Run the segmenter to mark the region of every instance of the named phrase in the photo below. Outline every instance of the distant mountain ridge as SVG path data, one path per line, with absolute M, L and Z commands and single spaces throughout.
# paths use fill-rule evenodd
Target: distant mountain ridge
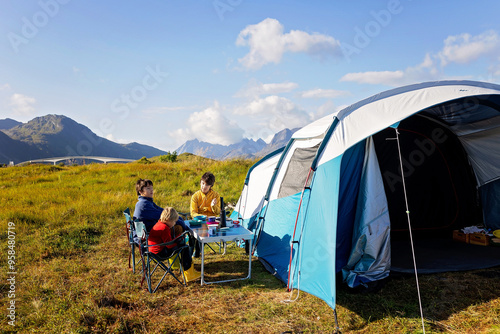
M 213 159 L 222 160 L 232 158 L 253 156 L 255 152 L 259 151 L 267 145 L 261 138 L 256 141 L 249 139 L 244 139 L 237 143 L 225 146 L 218 144 L 212 144 L 194 139 L 186 142 L 175 151 L 179 154 L 184 153 L 190 153 L 204 157 Z
M 285 129 L 275 134 L 273 138 L 269 144 L 267 144 L 261 139 L 256 140 L 248 139 L 244 139 L 237 143 L 226 146 L 218 144 L 213 144 L 201 141 L 197 139 L 190 140 L 185 143 L 176 150 L 177 154 L 185 153 L 189 153 L 208 158 L 220 160 L 235 158 L 257 158 L 262 157 L 271 152 L 286 145 L 293 134 L 298 128 L 294 129 Z
M 125 144 L 119 144 L 98 136 L 87 127 L 65 116 L 59 115 L 47 115 L 38 117 L 26 123 L 21 123 L 0 131 L 0 163 L 8 164 L 10 160 L 16 163 L 30 160 L 53 157 L 76 156 L 99 156 L 132 159 L 139 159 L 144 156 L 151 157 L 168 153 L 150 146 L 135 143 Z M 0 124 L 14 124 L 8 120 L 1 120 Z
M 0 130 L 6 130 L 22 124 L 22 123 L 12 119 L 8 118 L 0 120 Z
M 301 128 L 295 128 L 293 129 L 286 129 L 282 130 L 274 135 L 274 136 L 268 145 L 256 154 L 261 157 L 266 155 L 282 147 L 286 146 L 289 141 L 294 133 Z
M 22 123 L 11 119 L 0 119 L 0 164 L 9 164 L 10 160 L 16 164 L 25 161 L 46 158 L 72 156 L 97 156 L 132 159 L 149 158 L 169 153 L 150 146 L 140 144 L 135 142 L 127 144 L 120 144 L 98 136 L 87 127 L 65 116 L 50 114 L 45 116 L 37 117 L 26 123 Z M 237 143 L 229 145 L 211 144 L 194 139 L 186 142 L 176 150 L 178 154 L 189 153 L 208 158 L 220 160 L 235 158 L 259 158 L 287 144 L 292 135 L 297 129 L 285 129 L 275 134 L 269 145 L 261 139 L 244 139 Z

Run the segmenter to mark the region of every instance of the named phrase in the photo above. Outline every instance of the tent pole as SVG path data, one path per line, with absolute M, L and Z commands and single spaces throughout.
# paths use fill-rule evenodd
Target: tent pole
M 420 292 L 418 276 L 414 248 L 413 240 L 412 235 L 412 231 L 410 217 L 410 213 L 408 203 L 406 188 L 404 175 L 402 158 L 400 145 L 399 132 L 397 128 L 395 128 L 398 149 L 401 174 L 402 181 L 405 199 L 406 211 L 408 223 L 409 231 L 413 260 L 416 282 L 418 298 L 420 311 L 422 326 L 423 334 L 425 334 L 424 318 Z
M 309 179 L 313 170 L 314 169 L 310 168 L 303 188 L 301 193 L 301 197 L 299 203 L 295 222 L 294 227 L 293 233 L 290 246 L 290 258 L 289 262 L 288 281 L 288 291 L 291 291 L 293 289 L 293 285 L 294 284 L 290 282 L 292 267 L 292 263 L 294 244 L 295 242 L 300 248 L 300 244 L 296 241 L 295 240 L 296 229 L 299 217 L 301 207 L 305 190 L 306 190 Z M 293 283 L 293 274 L 292 276 L 292 281 Z
M 283 150 L 275 168 L 267 189 L 264 199 L 263 205 L 263 209 L 265 205 L 265 209 L 262 216 L 262 208 L 259 213 L 259 217 L 256 224 L 254 236 L 254 241 L 252 245 L 252 250 L 250 250 L 253 254 L 257 247 L 257 245 L 260 240 L 260 236 L 263 229 L 265 220 L 265 216 L 267 212 L 269 201 L 270 194 L 277 176 L 278 172 L 281 167 L 284 158 L 288 152 L 294 141 L 293 137 L 287 144 Z M 277 150 L 278 153 L 281 150 Z

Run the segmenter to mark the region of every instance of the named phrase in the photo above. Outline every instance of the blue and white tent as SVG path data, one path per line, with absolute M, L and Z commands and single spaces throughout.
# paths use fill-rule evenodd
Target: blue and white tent
M 469 81 L 442 81 L 417 84 L 390 90 L 368 98 L 313 123 L 297 131 L 282 152 L 274 152 L 254 165 L 248 173 L 243 192 L 231 218 L 243 217 L 244 225 L 255 231 L 254 254 L 267 263 L 270 270 L 291 288 L 303 290 L 320 298 L 335 309 L 335 287 L 337 274 L 342 272 L 344 281 L 352 287 L 388 277 L 391 267 L 391 244 L 401 230 L 408 232 L 408 221 L 411 217 L 411 228 L 415 233 L 452 235 L 450 230 L 481 223 L 493 229 L 500 229 L 500 85 Z

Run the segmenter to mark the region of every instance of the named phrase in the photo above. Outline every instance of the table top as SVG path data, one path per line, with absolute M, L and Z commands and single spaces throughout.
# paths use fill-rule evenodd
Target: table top
M 247 229 L 241 226 L 235 227 L 236 226 L 231 227 L 223 228 L 218 231 L 212 235 L 208 233 L 208 228 L 206 222 L 199 227 L 191 228 L 195 236 L 198 240 L 207 242 L 216 241 L 230 241 L 238 239 L 245 239 L 247 240 L 253 237 L 253 233 Z

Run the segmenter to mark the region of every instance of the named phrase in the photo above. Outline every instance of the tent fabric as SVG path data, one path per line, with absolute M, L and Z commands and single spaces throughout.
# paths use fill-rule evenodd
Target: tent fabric
M 301 264 L 299 268 L 293 269 L 297 276 L 300 269 L 300 277 L 295 276 L 293 288 L 298 288 L 322 299 L 331 307 L 335 307 L 336 262 L 337 242 L 337 218 L 340 183 L 340 172 L 342 157 L 338 157 L 317 168 L 311 186 L 316 190 L 311 192 L 308 201 L 309 205 L 301 210 L 304 214 L 301 225 L 302 235 L 295 238 L 300 240 L 298 254 L 300 254 L 299 261 L 293 261 Z M 289 252 L 286 259 L 289 263 Z
M 288 279 L 288 271 L 290 251 L 290 245 L 294 227 L 298 204 L 300 200 L 300 193 L 271 201 L 261 210 L 266 213 L 266 219 L 264 222 L 263 228 L 259 236 L 254 255 L 265 260 L 274 267 L 277 277 L 286 283 Z M 267 219 L 272 220 L 272 223 L 268 224 Z
M 500 96 L 485 96 L 483 95 L 455 100 L 436 107 L 429 108 L 423 111 L 422 114 L 429 115 L 436 117 L 449 126 L 453 133 L 457 135 L 462 143 L 468 155 L 473 168 L 476 174 L 478 185 L 481 186 L 497 178 L 500 172 L 500 166 L 496 163 L 500 157 L 500 148 L 498 144 L 500 140 L 500 134 L 497 129 L 500 127 L 500 111 L 492 107 L 492 105 L 500 106 Z
M 361 184 L 358 199 L 356 215 L 353 234 L 353 241 L 350 256 L 347 265 L 343 267 L 342 271 L 344 280 L 348 286 L 353 287 L 364 283 L 383 279 L 388 276 L 391 266 L 390 227 L 390 221 L 387 201 L 373 141 L 370 137 L 367 141 L 364 162 L 361 179 Z
M 488 226 L 493 230 L 500 229 L 500 180 L 496 180 L 485 185 L 480 188 L 479 191 L 483 207 L 483 213 L 485 221 L 489 222 Z
M 273 172 L 283 151 L 283 147 L 270 153 L 258 162 L 248 171 L 243 190 L 239 199 L 231 216 L 232 219 L 243 219 L 243 226 L 252 230 L 254 229 L 257 216 L 263 206 L 265 194 Z
M 450 239 L 451 229 L 462 224 L 476 225 L 482 221 L 489 227 L 500 227 L 500 86 L 490 83 L 457 80 L 421 83 L 389 90 L 360 101 L 338 112 L 324 117 L 297 131 L 281 154 L 276 155 L 266 168 L 254 168 L 252 174 L 264 173 L 259 179 L 269 181 L 252 184 L 253 174 L 240 199 L 257 203 L 249 216 L 259 216 L 259 224 L 255 228 L 256 249 L 254 254 L 268 263 L 273 273 L 292 287 L 313 294 L 335 309 L 336 274 L 343 270 L 345 281 L 351 286 L 386 278 L 392 268 L 394 255 L 399 254 L 394 245 L 408 242 L 397 235 L 408 229 L 404 201 L 407 194 L 412 224 L 427 237 L 435 236 L 427 230 L 440 231 Z M 304 181 L 310 171 L 312 180 L 308 188 L 301 187 L 300 182 L 283 186 L 291 179 Z M 299 160 L 295 154 L 309 151 L 306 163 L 293 165 Z M 394 139 L 397 133 L 401 146 L 401 159 L 405 168 L 400 170 L 400 158 Z M 401 182 L 403 175 L 410 189 L 402 194 Z M 309 160 L 315 150 L 314 158 L 308 168 Z
M 329 115 L 325 116 L 298 130 L 292 135 L 292 138 L 297 139 L 303 139 L 319 137 L 323 136 L 327 130 L 330 125 L 331 125 L 336 113 L 334 113 Z
M 497 127 L 492 129 L 484 130 L 459 137 L 462 142 L 464 147 L 468 154 L 472 166 L 475 171 L 478 183 L 481 186 L 497 179 L 500 172 L 500 166 L 498 162 L 500 159 L 500 134 Z
M 336 246 L 337 250 L 335 271 L 340 272 L 343 267 L 347 264 L 352 244 L 353 229 L 356 212 L 356 204 L 359 192 L 362 170 L 365 144 L 362 142 L 347 150 L 342 157 L 341 167 L 339 171 L 340 176 L 339 199 L 338 197 L 339 206 L 337 214 L 338 216 Z

